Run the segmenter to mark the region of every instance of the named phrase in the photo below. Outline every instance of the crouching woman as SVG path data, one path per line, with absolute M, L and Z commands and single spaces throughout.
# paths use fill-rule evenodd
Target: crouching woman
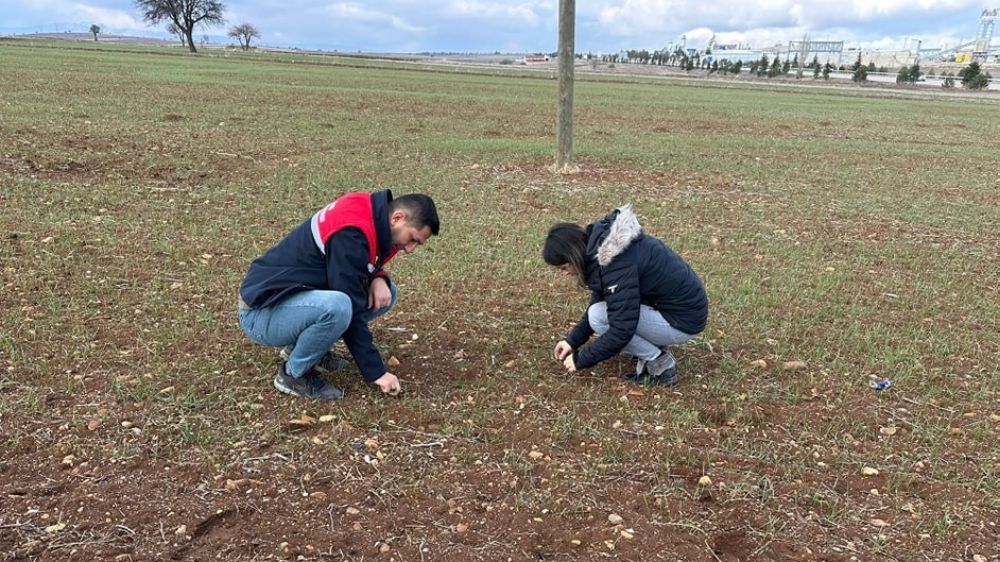
M 672 385 L 677 382 L 676 361 L 669 347 L 687 342 L 704 329 L 708 315 L 708 299 L 702 281 L 684 260 L 661 241 L 644 233 L 631 206 L 625 205 L 585 228 L 575 223 L 558 223 L 551 228 L 544 244 L 543 255 L 545 262 L 576 278 L 581 286 L 591 290 L 591 303 L 569 335 L 555 346 L 554 355 L 570 372 L 591 367 L 618 354 L 637 359 L 636 369 L 622 375 L 625 380 L 636 383 Z M 595 333 L 597 339 L 584 346 Z

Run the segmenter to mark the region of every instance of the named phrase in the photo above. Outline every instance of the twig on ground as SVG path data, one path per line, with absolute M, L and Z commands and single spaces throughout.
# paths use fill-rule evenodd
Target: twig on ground
M 413 448 L 444 447 L 446 443 L 445 439 L 423 443 L 419 443 L 409 444 L 409 447 Z
M 924 406 L 928 405 L 937 409 L 948 412 L 955 415 L 956 411 L 949 408 L 928 403 L 928 404 L 923 403 L 917 400 L 905 396 L 901 396 L 903 400 L 909 403 L 920 406 Z

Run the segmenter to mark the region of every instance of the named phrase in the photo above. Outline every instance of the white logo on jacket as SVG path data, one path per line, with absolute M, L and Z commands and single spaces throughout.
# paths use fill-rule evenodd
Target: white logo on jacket
M 607 288 L 607 292 L 611 293 L 613 294 L 617 288 L 618 286 L 618 284 L 614 284 L 616 285 L 612 285 Z

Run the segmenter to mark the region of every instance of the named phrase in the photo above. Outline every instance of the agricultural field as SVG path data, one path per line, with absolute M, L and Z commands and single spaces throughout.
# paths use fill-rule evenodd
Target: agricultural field
M 545 76 L 427 69 L 398 64 L 363 65 L 334 57 L 180 55 L 175 50 L 84 47 L 0 40 L 0 560 L 151 560 L 596 560 L 995 561 L 1000 559 L 1000 135 L 1000 99 L 913 99 L 834 90 L 583 78 L 576 84 L 576 171 L 553 174 L 556 82 Z M 405 391 L 399 399 L 383 396 L 351 370 L 336 377 L 348 396 L 330 405 L 292 399 L 271 388 L 278 353 L 249 343 L 236 325 L 236 291 L 250 261 L 317 209 L 344 192 L 384 188 L 432 194 L 442 215 L 441 236 L 389 267 L 402 292 L 395 310 L 372 325 L 383 354 L 396 359 Z M 588 222 L 631 202 L 645 228 L 681 253 L 705 281 L 713 305 L 708 330 L 677 352 L 681 384 L 668 388 L 626 386 L 617 376 L 631 364 L 615 361 L 569 376 L 551 356 L 553 346 L 584 310 L 588 296 L 541 261 L 541 242 L 554 221 Z

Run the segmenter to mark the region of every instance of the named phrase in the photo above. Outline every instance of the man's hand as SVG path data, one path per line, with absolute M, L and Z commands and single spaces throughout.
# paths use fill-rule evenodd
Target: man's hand
M 572 347 L 565 340 L 561 340 L 555 347 L 554 354 L 555 359 L 562 361 L 569 355 L 572 353 Z
M 383 391 L 381 392 L 394 396 L 398 395 L 401 391 L 401 386 L 399 380 L 395 375 L 389 372 L 387 372 L 373 382 Z
M 577 370 L 575 365 L 574 358 L 571 352 L 563 361 L 564 366 L 568 372 L 574 372 Z
M 388 281 L 383 277 L 377 276 L 372 281 L 369 287 L 368 298 L 368 307 L 373 310 L 379 310 L 387 306 L 391 303 L 392 296 L 388 285 Z

